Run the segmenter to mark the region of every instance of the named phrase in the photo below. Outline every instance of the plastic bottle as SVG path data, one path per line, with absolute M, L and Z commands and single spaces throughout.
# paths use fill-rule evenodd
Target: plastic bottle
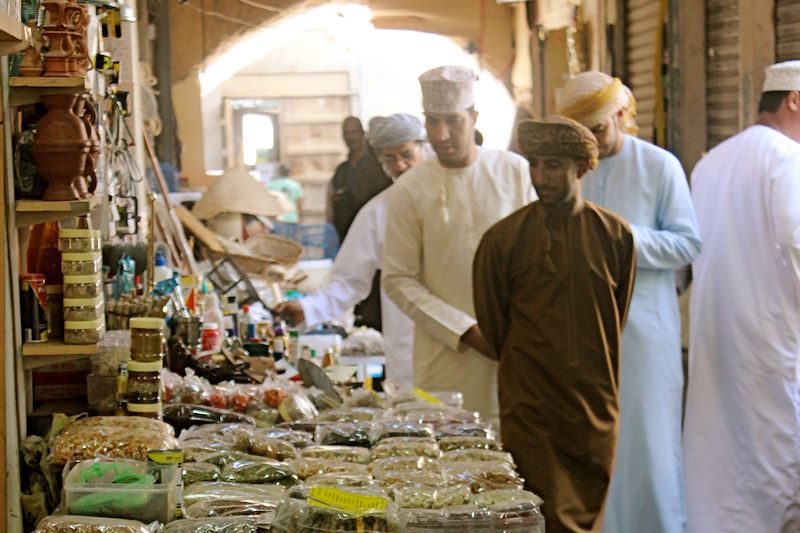
M 157 250 L 155 253 L 155 266 L 153 274 L 153 280 L 154 284 L 167 279 L 171 279 L 173 275 L 173 271 L 167 264 L 167 260 L 161 251 Z
M 283 323 L 279 321 L 275 321 L 273 327 L 272 347 L 273 357 L 277 360 L 283 358 L 286 354 L 287 343 L 285 339 L 285 331 Z
M 215 323 L 219 325 L 222 325 L 224 321 L 223 313 L 220 306 L 220 301 L 216 292 L 209 292 L 204 296 L 203 301 L 204 306 L 203 321 L 205 323 Z

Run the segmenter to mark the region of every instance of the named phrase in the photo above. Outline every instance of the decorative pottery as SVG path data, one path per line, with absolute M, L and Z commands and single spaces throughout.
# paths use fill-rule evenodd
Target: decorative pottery
M 56 94 L 40 96 L 48 111 L 38 123 L 32 149 L 37 171 L 40 177 L 48 183 L 44 196 L 44 200 L 71 200 L 85 198 L 91 195 L 97 185 L 95 177 L 87 188 L 83 178 L 89 158 L 91 143 L 84 120 L 75 112 L 77 108 L 82 115 L 85 100 L 77 94 Z

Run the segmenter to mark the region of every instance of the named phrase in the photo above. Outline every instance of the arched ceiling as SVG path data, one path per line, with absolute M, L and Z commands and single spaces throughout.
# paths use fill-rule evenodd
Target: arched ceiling
M 343 1 L 309 0 L 170 0 L 172 74 L 174 81 L 180 80 L 226 49 L 247 33 L 297 14 L 312 7 L 329 3 L 347 3 Z M 499 77 L 507 80 L 513 60 L 513 27 L 511 6 L 497 4 L 496 0 L 352 0 L 370 7 L 373 13 L 373 23 L 377 28 L 414 30 L 445 35 L 464 43 L 471 42 L 480 47 L 483 64 Z

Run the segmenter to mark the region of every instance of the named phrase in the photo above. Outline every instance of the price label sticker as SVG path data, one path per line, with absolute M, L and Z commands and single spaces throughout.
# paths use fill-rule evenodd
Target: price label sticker
M 419 388 L 414 388 L 412 392 L 418 398 L 426 402 L 437 405 L 444 403 L 434 396 L 427 392 Z
M 382 497 L 350 492 L 335 488 L 323 487 L 311 487 L 307 500 L 310 506 L 344 511 L 355 516 L 361 516 L 368 513 L 375 512 L 385 512 L 387 504 L 387 500 Z

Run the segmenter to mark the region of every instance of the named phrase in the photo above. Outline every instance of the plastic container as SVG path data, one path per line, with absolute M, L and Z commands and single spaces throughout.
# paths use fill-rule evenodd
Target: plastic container
M 128 402 L 126 406 L 127 414 L 129 416 L 136 416 L 153 419 L 162 419 L 162 406 L 160 402 L 156 403 L 134 403 Z
M 70 298 L 63 299 L 63 316 L 65 321 L 87 321 L 99 319 L 103 316 L 103 298 L 99 296 L 94 298 L 82 298 L 78 299 Z
M 95 252 L 101 250 L 101 232 L 98 230 L 84 229 L 59 229 L 58 249 L 62 252 L 67 253 L 74 253 Z
M 218 351 L 221 344 L 222 338 L 221 332 L 219 329 L 219 324 L 215 322 L 204 322 L 202 329 L 201 340 L 201 351 Z
M 153 282 L 156 283 L 172 278 L 173 274 L 173 270 L 167 265 L 167 260 L 160 250 L 155 252 L 155 267 L 153 273 Z
M 92 298 L 102 295 L 102 282 L 100 276 L 95 274 L 88 275 L 70 275 L 64 276 L 64 288 L 63 292 L 65 298 Z
M 106 332 L 98 345 L 97 353 L 90 358 L 93 375 L 117 376 L 120 363 L 127 363 L 130 358 L 130 330 L 112 330 Z
M 113 375 L 103 375 L 89 374 L 87 377 L 87 392 L 88 406 L 91 411 L 98 415 L 114 415 L 117 405 L 116 391 L 117 387 L 117 377 Z
M 135 361 L 146 362 L 160 361 L 163 353 L 163 330 L 164 322 L 162 318 L 148 317 L 136 317 L 130 319 L 129 323 L 131 331 L 131 359 Z
M 161 398 L 161 380 L 160 373 L 162 366 L 161 361 L 150 362 L 130 361 L 127 366 L 128 370 L 128 375 L 127 392 L 126 397 L 129 404 L 148 404 L 159 403 Z
M 64 343 L 73 345 L 90 344 L 98 343 L 102 337 L 104 332 L 104 325 L 101 319 L 86 321 L 66 321 L 64 325 Z
M 83 461 L 75 465 L 65 476 L 63 504 L 69 514 L 87 514 L 139 520 L 146 523 L 158 521 L 165 523 L 175 519 L 178 499 L 178 486 L 181 470 L 177 465 L 148 465 L 141 461 L 128 461 L 121 459 L 114 462 L 144 474 L 150 474 L 157 482 L 137 484 L 92 482 L 91 469 L 96 469 L 97 465 L 107 461 L 93 460 Z
M 63 337 L 63 326 L 64 322 L 63 307 L 64 296 L 62 285 L 45 285 L 46 301 L 46 311 L 48 330 L 48 338 L 54 339 Z
M 101 272 L 102 262 L 102 256 L 101 252 L 86 252 L 84 253 L 63 253 L 61 259 L 61 270 L 64 275 L 80 275 L 97 274 Z

